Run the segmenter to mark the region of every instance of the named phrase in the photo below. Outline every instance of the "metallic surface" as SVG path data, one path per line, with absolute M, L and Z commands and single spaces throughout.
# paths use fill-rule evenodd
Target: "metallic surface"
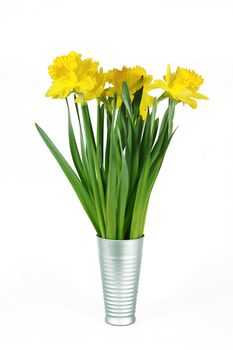
M 137 294 L 142 254 L 143 242 L 144 237 L 138 239 L 126 240 L 110 240 L 97 237 L 98 244 L 100 267 L 102 280 L 105 308 L 106 316 L 105 321 L 112 325 L 128 325 L 135 322 L 135 314 Z

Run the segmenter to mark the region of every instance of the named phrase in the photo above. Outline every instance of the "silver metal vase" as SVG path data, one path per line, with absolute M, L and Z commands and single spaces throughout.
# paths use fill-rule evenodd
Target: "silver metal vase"
M 131 324 L 135 322 L 135 315 L 137 295 L 140 271 L 143 243 L 144 237 L 138 239 L 126 240 L 116 240 L 104 239 L 97 236 L 99 255 L 100 266 L 102 281 L 106 317 L 105 320 L 108 324 L 122 326 Z

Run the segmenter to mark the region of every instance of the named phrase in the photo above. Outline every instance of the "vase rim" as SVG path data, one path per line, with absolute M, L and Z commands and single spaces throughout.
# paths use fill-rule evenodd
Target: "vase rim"
M 143 239 L 144 238 L 144 234 L 142 237 L 131 239 L 119 239 L 117 240 L 113 239 L 103 238 L 99 236 L 97 235 L 99 234 L 96 235 L 97 239 L 102 240 L 116 242 L 126 241 L 126 242 L 130 241 L 134 241 Z

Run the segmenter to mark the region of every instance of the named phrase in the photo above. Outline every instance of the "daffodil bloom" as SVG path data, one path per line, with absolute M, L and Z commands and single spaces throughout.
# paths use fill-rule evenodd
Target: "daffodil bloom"
M 189 105 L 193 108 L 197 108 L 197 103 L 194 99 L 203 99 L 207 100 L 208 97 L 198 92 L 198 91 L 204 80 L 201 76 L 197 74 L 193 71 L 183 68 L 178 67 L 175 73 L 171 73 L 170 64 L 167 67 L 167 73 L 164 77 L 164 81 L 162 80 L 155 80 L 153 84 L 154 84 L 154 88 L 160 88 L 164 90 L 171 98 Z
M 86 87 L 86 90 L 82 85 L 82 89 L 75 88 L 75 92 L 79 95 L 78 96 L 75 100 L 75 102 L 80 103 L 82 103 L 86 101 L 91 100 L 95 98 L 100 98 L 103 93 L 105 84 L 106 75 L 107 74 L 103 72 L 103 68 L 99 68 L 101 69 L 99 71 L 97 67 L 95 70 L 89 71 L 89 79 L 90 85 Z
M 141 115 L 143 120 L 145 120 L 147 116 L 148 108 L 152 106 L 154 99 L 154 97 L 150 96 L 146 91 L 145 92 L 143 87 L 143 92 L 140 105 L 140 115 Z
M 75 102 L 84 102 L 95 98 L 99 98 L 102 93 L 103 93 L 105 81 L 105 75 L 102 69 L 98 70 L 98 62 L 95 62 L 90 58 L 83 60 L 81 59 L 81 55 L 75 52 L 71 52 L 66 56 L 57 57 L 53 62 L 53 65 L 49 66 L 49 73 L 53 81 L 51 86 L 49 90 L 47 91 L 46 96 L 57 98 L 66 98 L 70 93 L 75 92 L 78 96 Z
M 55 58 L 52 65 L 48 67 L 49 73 L 53 81 L 51 86 L 47 92 L 45 96 L 56 98 L 66 98 L 75 87 L 77 84 L 77 77 L 75 71 L 80 63 L 81 61 L 81 55 L 74 52 L 70 52 L 67 56 L 62 56 Z
M 117 108 L 119 108 L 122 102 L 121 96 L 122 90 L 122 83 L 125 81 L 127 84 L 130 94 L 131 101 L 133 99 L 134 93 L 140 89 L 143 85 L 143 93 L 140 106 L 140 113 L 143 119 L 146 119 L 148 107 L 152 105 L 154 98 L 149 95 L 148 91 L 154 88 L 151 83 L 153 79 L 152 75 L 147 75 L 145 69 L 139 66 L 134 67 L 130 68 L 123 66 L 122 70 L 115 69 L 108 71 L 106 79 L 112 86 L 106 90 L 106 95 L 113 98 L 115 91 L 117 94 Z

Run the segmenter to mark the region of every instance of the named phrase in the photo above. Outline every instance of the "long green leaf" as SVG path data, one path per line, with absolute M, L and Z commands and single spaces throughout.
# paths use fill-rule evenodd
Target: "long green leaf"
M 106 237 L 109 239 L 116 239 L 116 196 L 116 166 L 115 145 L 115 139 L 113 129 L 111 130 L 110 145 L 110 154 L 109 165 L 107 183 L 106 207 Z
M 95 201 L 97 215 L 100 227 L 101 234 L 104 239 L 105 235 L 106 235 L 105 230 L 106 219 L 105 210 L 105 199 L 102 180 L 96 152 L 96 147 L 93 132 L 91 121 L 87 104 L 81 105 L 82 111 L 84 128 L 85 132 L 89 167 L 90 173 L 90 178 Z
M 134 121 L 137 116 L 138 118 L 139 113 L 140 105 L 142 97 L 143 91 L 143 87 L 137 91 L 136 92 L 134 95 L 133 102 L 132 101 L 132 106 L 134 118 Z
M 83 171 L 85 176 L 87 187 L 88 192 L 94 203 L 93 191 L 92 188 L 90 176 L 90 171 L 88 162 L 87 153 L 84 141 L 83 132 L 81 122 L 78 105 L 79 104 L 75 103 L 75 108 L 77 113 L 79 128 L 79 136 L 80 140 L 81 152 L 83 167 Z
M 173 118 L 174 114 L 174 104 L 170 104 L 165 113 L 160 127 L 158 138 L 153 147 L 151 153 L 151 163 L 153 163 L 156 158 L 159 154 L 161 149 L 163 146 L 164 142 L 166 142 L 167 138 L 168 136 L 169 138 L 168 129 L 169 123 L 169 119 Z
M 171 141 L 177 129 L 177 127 L 170 136 L 164 145 L 162 149 L 152 164 L 151 162 L 150 171 L 148 182 L 148 190 L 150 193 L 154 185 L 155 181 L 157 177 L 163 161 L 165 155 Z
M 130 117 L 132 118 L 132 104 L 131 102 L 129 90 L 127 85 L 125 81 L 122 84 L 122 92 L 121 96 L 127 111 Z
M 96 146 L 95 139 L 94 135 L 91 121 L 90 116 L 89 109 L 87 103 L 85 103 L 81 105 L 81 109 L 84 117 L 83 119 L 86 136 L 88 137 L 88 141 L 87 145 L 91 145 L 89 146 L 92 147 L 96 150 Z
M 124 239 L 124 223 L 126 211 L 127 200 L 128 196 L 129 184 L 129 177 L 126 160 L 124 154 L 122 156 L 122 167 L 121 172 L 118 183 L 118 196 L 117 217 L 117 239 Z
M 128 118 L 127 138 L 126 143 L 125 152 L 127 164 L 128 169 L 129 173 L 129 177 L 131 178 L 132 162 L 132 153 L 133 155 L 132 148 L 132 125 L 130 121 L 130 118 Z
M 70 114 L 70 110 L 67 98 L 66 100 L 68 112 L 68 129 L 69 141 L 70 149 L 72 157 L 74 164 L 79 176 L 81 181 L 84 185 L 85 186 L 87 186 L 85 176 L 84 174 L 82 161 L 80 156 L 75 137 L 73 128 Z
M 107 112 L 107 128 L 106 132 L 107 134 L 106 138 L 105 153 L 104 161 L 105 165 L 105 171 L 106 177 L 107 179 L 107 175 L 109 167 L 109 161 L 110 145 L 110 141 L 111 125 L 111 117 Z
M 153 187 L 159 173 L 164 160 L 165 155 L 168 147 L 173 136 L 175 132 L 175 130 L 172 135 L 170 137 L 166 144 L 161 151 L 156 162 L 156 163 L 153 168 L 151 166 L 148 181 L 147 192 L 146 190 L 145 195 L 142 209 L 141 214 L 141 228 L 142 232 L 143 232 L 145 224 L 147 212 L 148 207 L 151 194 Z
M 128 196 L 127 206 L 125 215 L 124 224 L 124 229 L 125 239 L 130 239 L 130 229 L 132 221 L 132 217 L 134 208 L 134 205 L 137 191 L 136 193 L 137 186 Z
M 122 164 L 121 153 L 121 144 L 119 140 L 119 136 L 118 129 L 115 127 L 113 131 L 115 135 L 114 134 L 115 140 L 115 160 L 116 164 L 117 180 L 120 176 Z
M 130 185 L 130 190 L 129 188 L 130 194 L 138 178 L 139 175 L 140 177 L 139 160 L 139 144 L 137 138 L 137 136 L 134 129 L 132 129 L 132 147 L 131 166 Z
M 56 147 L 51 140 L 39 125 L 35 124 L 36 128 L 47 146 L 55 158 L 74 189 L 83 207 L 90 219 L 98 234 L 100 234 L 100 231 L 96 214 L 95 208 L 90 198 L 88 193 L 83 185 L 80 181 L 75 173 L 71 167 L 60 152 Z
M 152 166 L 150 167 L 150 171 L 148 177 L 148 181 L 147 186 L 142 203 L 140 217 L 140 232 L 143 233 L 146 219 L 147 211 L 149 203 L 151 193 L 155 182 L 160 170 L 167 150 L 171 140 L 176 130 L 175 130 L 169 138 L 165 145 L 163 147 L 157 159 L 156 158 L 156 163 Z
M 104 137 L 104 105 L 100 106 L 100 104 L 98 100 L 98 104 L 97 121 L 97 156 L 100 167 L 102 170 L 103 164 L 103 155 Z
M 151 139 L 151 114 L 149 114 L 145 122 L 145 124 L 142 138 L 140 146 L 140 169 L 142 169 L 146 158 L 147 158 L 148 153 L 150 153 Z
M 148 183 L 147 188 L 145 192 L 144 197 L 142 204 L 140 216 L 140 232 L 143 233 L 145 224 L 148 206 L 151 193 L 153 186 L 151 181 L 151 186 L 148 178 Z M 155 181 L 161 168 L 164 157 L 164 154 L 163 157 L 160 158 L 157 163 L 153 173 L 153 185 Z
M 150 158 L 149 153 L 146 158 L 140 178 L 138 184 L 135 202 L 133 212 L 131 225 L 130 232 L 130 239 L 140 238 L 143 234 L 142 227 L 142 220 L 141 213 L 143 205 L 145 194 L 147 190 L 148 177 L 150 165 Z
M 159 118 L 156 118 L 153 122 L 151 133 L 151 147 L 152 149 L 157 135 L 159 123 Z

